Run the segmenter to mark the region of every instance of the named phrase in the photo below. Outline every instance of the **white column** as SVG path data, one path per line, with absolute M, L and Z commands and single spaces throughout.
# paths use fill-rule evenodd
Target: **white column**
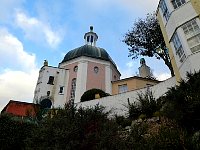
M 112 77 L 111 69 L 110 65 L 106 65 L 105 70 L 105 89 L 106 91 L 104 92 L 111 94 L 112 94 L 112 87 L 111 83 Z
M 74 103 L 76 103 L 80 102 L 80 99 L 82 95 L 86 90 L 87 76 L 87 72 L 88 62 L 84 61 L 81 61 L 78 65 L 77 79 L 76 83 L 76 87 L 75 98 Z

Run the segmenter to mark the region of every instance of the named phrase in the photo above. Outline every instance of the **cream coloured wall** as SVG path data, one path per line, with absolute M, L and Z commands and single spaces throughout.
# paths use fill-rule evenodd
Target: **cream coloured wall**
M 177 81 L 180 81 L 181 78 L 180 75 L 176 62 L 172 48 L 169 42 L 169 39 L 167 33 L 165 29 L 164 24 L 162 20 L 162 18 L 160 12 L 157 13 L 157 18 L 159 22 L 160 26 L 165 42 L 166 45 L 168 49 L 169 53 L 170 60 L 174 71 L 175 75 Z
M 69 70 L 61 68 L 54 67 L 48 66 L 43 66 L 40 70 L 38 79 L 37 84 L 35 90 L 33 102 L 36 103 L 38 103 L 45 98 L 46 98 L 50 99 L 53 105 L 53 107 L 63 107 L 66 102 L 67 90 L 68 81 L 69 77 Z M 54 80 L 53 84 L 48 84 L 49 78 L 49 76 L 53 76 L 54 78 Z M 64 86 L 64 90 L 62 94 L 59 94 L 60 86 Z M 47 91 L 51 92 L 49 96 L 47 96 Z
M 196 12 L 199 16 L 200 18 L 200 1 L 198 0 L 190 0 L 192 4 L 192 5 Z
M 119 88 L 117 88 L 121 85 L 122 85 L 126 84 L 128 88 L 128 91 L 131 91 L 139 89 L 144 88 L 150 85 L 154 85 L 159 83 L 159 81 L 155 80 L 153 80 L 145 78 L 138 77 L 134 76 L 136 77 L 132 77 L 116 81 L 112 82 L 112 95 L 120 94 L 119 93 Z
M 88 73 L 87 75 L 88 61 L 84 60 L 83 61 L 79 61 L 78 64 L 78 72 L 76 84 L 75 99 L 74 101 L 75 103 L 80 102 L 80 99 L 82 95 L 86 90 L 87 79 Z
M 172 6 L 172 5 L 171 1 L 165 0 L 168 9 L 170 14 L 169 20 L 167 21 L 164 20 L 162 12 L 160 8 L 158 7 L 157 13 L 157 17 L 159 21 L 161 28 L 166 44 L 170 50 L 169 53 L 175 73 L 177 81 L 180 81 L 181 78 L 186 80 L 186 73 L 189 72 L 198 71 L 200 68 L 198 64 L 200 63 L 199 61 L 200 59 L 199 55 L 199 51 L 192 53 L 190 49 L 185 35 L 181 26 L 187 22 L 193 19 L 196 19 L 197 23 L 200 21 L 196 18 L 199 18 L 199 11 L 200 1 L 198 0 L 186 0 L 186 3 L 175 9 Z M 172 40 L 172 38 L 175 32 L 176 32 L 182 45 L 183 50 L 185 54 L 185 59 L 181 62 L 180 59 L 176 53 Z

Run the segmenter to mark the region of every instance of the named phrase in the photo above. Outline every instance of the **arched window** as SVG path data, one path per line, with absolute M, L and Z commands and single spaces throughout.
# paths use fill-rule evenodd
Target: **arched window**
M 91 43 L 93 43 L 94 38 L 91 34 Z
M 71 87 L 71 91 L 70 100 L 74 100 L 75 96 L 76 84 L 76 78 L 74 78 L 73 80 L 72 78 Z

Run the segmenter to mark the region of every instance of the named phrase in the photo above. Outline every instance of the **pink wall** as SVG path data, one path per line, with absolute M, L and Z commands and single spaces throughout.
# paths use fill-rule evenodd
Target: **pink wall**
M 116 69 L 116 68 L 113 67 L 112 70 L 112 81 L 115 81 L 120 79 L 120 75 Z M 115 77 L 116 77 L 116 78 L 115 79 Z
M 68 102 L 70 100 L 71 90 L 71 85 L 72 79 L 77 78 L 77 72 L 74 72 L 74 67 L 79 65 L 77 64 L 79 63 L 72 63 L 74 64 L 69 64 L 65 66 L 65 69 L 69 69 L 69 80 L 68 85 L 65 86 L 69 86 L 67 88 L 67 94 L 66 101 Z
M 87 90 L 94 88 L 103 89 L 101 90 L 105 91 L 105 65 L 100 64 L 92 62 L 88 62 L 87 78 L 87 82 L 86 89 Z M 94 67 L 96 67 L 96 65 L 99 69 L 98 73 L 95 73 L 94 71 Z

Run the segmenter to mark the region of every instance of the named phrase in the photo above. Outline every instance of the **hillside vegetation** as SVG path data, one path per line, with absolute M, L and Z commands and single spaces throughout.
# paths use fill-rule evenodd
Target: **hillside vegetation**
M 172 88 L 163 96 L 156 100 L 151 92 L 141 93 L 138 94 L 138 100 L 141 104 L 129 104 L 129 109 L 127 117 L 120 116 L 116 116 L 113 118 L 108 118 L 109 112 L 106 112 L 104 108 L 100 106 L 96 106 L 93 108 L 77 108 L 73 105 L 67 104 L 64 109 L 53 109 L 44 117 L 37 119 L 32 122 L 15 121 L 12 116 L 6 115 L 1 115 L 0 120 L 0 150 L 9 149 L 53 149 L 62 150 L 66 149 L 95 150 L 121 150 L 129 149 L 140 150 L 150 150 L 148 149 L 157 150 L 161 149 L 164 150 L 196 150 L 200 149 L 200 73 L 195 73 L 193 74 L 188 74 L 188 81 L 180 81 L 180 85 Z

